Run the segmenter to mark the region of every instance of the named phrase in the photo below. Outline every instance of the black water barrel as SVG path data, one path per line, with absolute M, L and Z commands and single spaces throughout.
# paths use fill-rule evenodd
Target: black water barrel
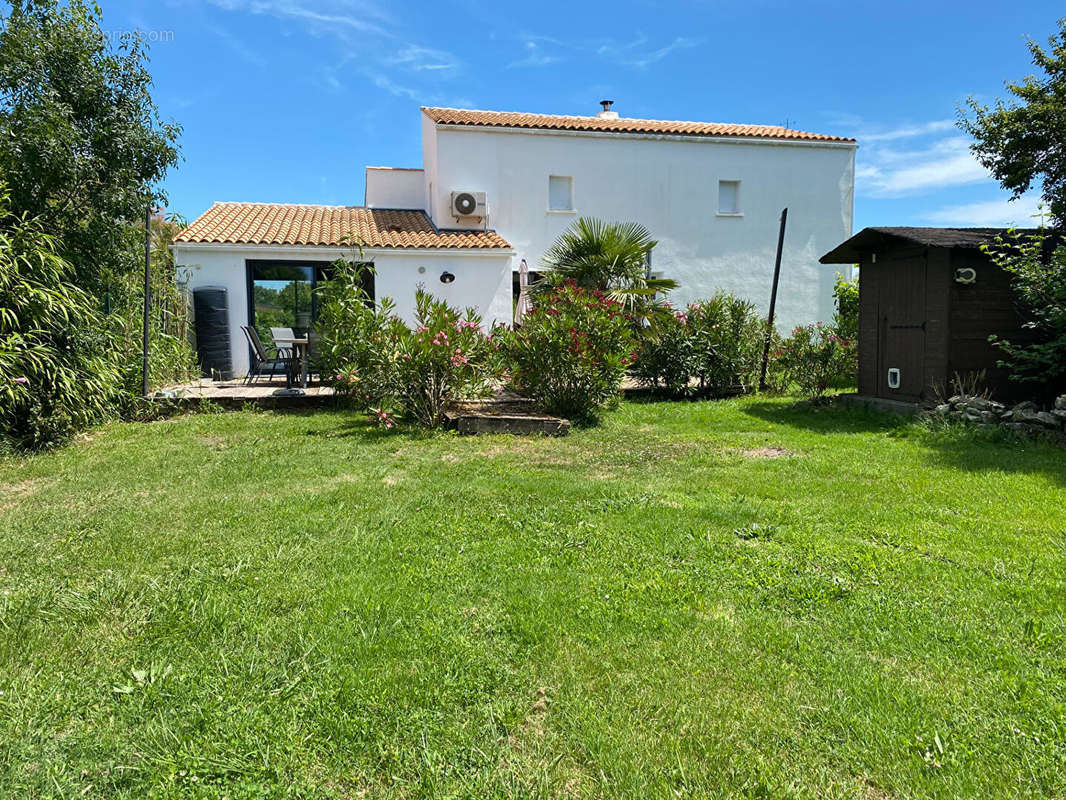
M 203 286 L 193 289 L 193 301 L 196 339 L 198 356 L 204 377 L 213 377 L 228 380 L 233 377 L 233 371 L 228 318 L 228 307 L 227 288 L 219 286 Z

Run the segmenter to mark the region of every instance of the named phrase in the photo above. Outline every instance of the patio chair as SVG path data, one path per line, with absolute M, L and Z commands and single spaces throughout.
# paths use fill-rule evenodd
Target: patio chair
M 279 355 L 289 358 L 293 356 L 292 348 L 279 345 L 278 339 L 288 339 L 297 338 L 292 327 L 271 327 L 270 330 L 274 346 Z
M 274 359 L 268 356 L 255 329 L 250 326 L 240 326 L 252 350 L 252 360 L 245 382 L 246 384 L 258 381 L 259 377 L 265 375 L 271 378 L 276 374 L 276 370 L 280 366 L 286 375 L 291 369 L 291 356 L 283 355 L 282 351 L 278 351 Z

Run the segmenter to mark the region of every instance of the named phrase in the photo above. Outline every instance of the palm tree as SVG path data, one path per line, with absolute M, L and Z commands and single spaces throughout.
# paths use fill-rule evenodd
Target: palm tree
M 669 279 L 653 278 L 648 274 L 649 255 L 656 243 L 644 226 L 634 222 L 612 223 L 583 216 L 567 229 L 542 256 L 542 265 L 546 268 L 542 280 L 529 288 L 534 297 L 567 280 L 573 280 L 582 288 L 599 290 L 626 306 L 628 312 L 640 318 L 649 319 L 662 307 L 662 301 L 656 297 L 678 287 L 677 282 Z

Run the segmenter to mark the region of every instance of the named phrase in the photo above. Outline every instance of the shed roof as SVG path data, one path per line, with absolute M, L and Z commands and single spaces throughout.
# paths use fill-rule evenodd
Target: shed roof
M 242 202 L 216 202 L 175 238 L 175 243 L 332 246 L 353 246 L 358 242 L 369 248 L 421 249 L 510 249 L 510 244 L 494 231 L 437 229 L 423 210 L 375 209 L 357 206 L 296 205 Z
M 842 243 L 819 259 L 824 264 L 856 263 L 861 260 L 861 255 L 900 243 L 907 243 L 929 247 L 975 249 L 1001 235 L 1013 230 L 1018 233 L 1034 233 L 1036 229 L 901 227 L 867 227 Z

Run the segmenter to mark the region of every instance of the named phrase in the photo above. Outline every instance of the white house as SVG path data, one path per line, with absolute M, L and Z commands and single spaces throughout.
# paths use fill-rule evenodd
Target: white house
M 777 313 L 780 328 L 831 317 L 833 273 L 818 265 L 818 257 L 851 235 L 855 140 L 770 126 L 645 120 L 622 117 L 606 108 L 594 117 L 422 108 L 423 168 L 415 169 L 367 167 L 364 206 L 340 206 L 216 203 L 183 232 L 173 245 L 177 264 L 190 268 L 190 287 L 209 285 L 226 287 L 234 371 L 245 372 L 249 353 L 238 327 L 252 322 L 260 291 L 296 279 L 312 283 L 357 238 L 363 242 L 362 257 L 376 265 L 375 296 L 392 296 L 400 313 L 410 317 L 415 287 L 420 283 L 456 305 L 477 307 L 487 323 L 512 321 L 513 276 L 523 258 L 534 272 L 544 251 L 580 215 L 643 223 L 658 242 L 652 256 L 652 271 L 681 282 L 672 298 L 678 305 L 726 289 L 748 298 L 764 310 L 768 304 L 780 212 L 789 209 Z

